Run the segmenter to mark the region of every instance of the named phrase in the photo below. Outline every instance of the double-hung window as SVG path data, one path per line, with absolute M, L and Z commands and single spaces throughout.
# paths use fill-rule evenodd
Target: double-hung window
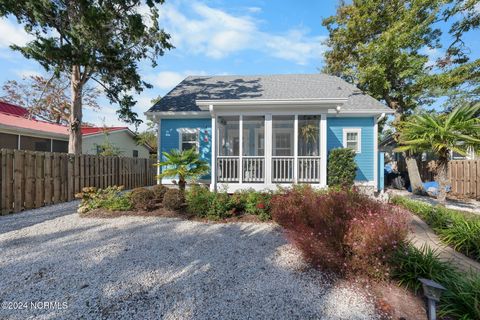
M 198 151 L 199 139 L 199 131 L 196 129 L 182 129 L 180 132 L 180 138 L 179 145 L 180 151 L 192 149 Z
M 359 128 L 347 128 L 343 129 L 343 147 L 345 148 L 349 148 L 353 150 L 357 153 L 361 153 L 361 129 Z

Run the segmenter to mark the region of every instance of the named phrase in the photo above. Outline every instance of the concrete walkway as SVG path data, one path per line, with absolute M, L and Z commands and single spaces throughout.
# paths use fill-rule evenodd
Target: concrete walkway
M 480 273 L 480 263 L 477 262 L 458 252 L 441 242 L 439 238 L 429 226 L 425 222 L 415 215 L 412 214 L 411 231 L 410 239 L 412 243 L 416 248 L 420 249 L 422 246 L 427 245 L 438 252 L 442 260 L 449 261 L 461 270 L 461 271 L 468 272 L 472 271 Z
M 480 215 L 480 202 L 472 199 L 461 200 L 447 200 L 445 207 L 450 209 L 464 211 Z M 428 196 L 424 196 L 416 195 L 412 193 L 405 190 L 388 189 L 387 192 L 391 196 L 402 196 L 407 197 L 413 200 L 417 200 L 432 205 L 437 205 L 440 203 L 436 199 Z
M 450 209 L 464 211 L 480 215 L 480 202 L 472 199 L 461 200 L 447 200 L 445 207 Z M 392 196 L 402 196 L 407 197 L 413 200 L 417 200 L 432 205 L 438 205 L 439 203 L 437 199 L 427 196 L 416 195 L 412 193 L 405 190 L 388 189 L 387 192 Z

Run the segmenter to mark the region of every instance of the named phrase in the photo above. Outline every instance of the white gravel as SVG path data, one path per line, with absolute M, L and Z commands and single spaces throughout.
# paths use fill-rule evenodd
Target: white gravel
M 358 289 L 333 283 L 319 272 L 306 268 L 297 251 L 287 244 L 280 229 L 273 224 L 234 223 L 228 224 L 210 224 L 166 218 L 126 217 L 111 219 L 84 219 L 73 213 L 76 203 L 68 203 L 14 215 L 0 217 L 0 300 L 2 304 L 0 319 L 225 319 L 376 319 L 374 307 Z M 42 306 L 38 302 L 51 302 Z

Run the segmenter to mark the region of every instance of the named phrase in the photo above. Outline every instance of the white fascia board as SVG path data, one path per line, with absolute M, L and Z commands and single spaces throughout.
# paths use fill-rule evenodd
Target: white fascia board
M 145 116 L 149 119 L 153 121 L 158 121 L 161 117 L 161 119 L 184 118 L 210 118 L 211 116 L 209 111 L 184 111 L 180 112 L 168 111 L 149 111 L 144 113 Z
M 347 102 L 348 98 L 324 98 L 320 99 L 240 99 L 218 100 L 196 100 L 196 104 L 203 110 L 209 110 L 210 105 L 214 106 L 214 108 L 221 106 L 235 106 L 250 107 L 257 108 L 262 105 L 279 107 L 284 106 L 288 107 L 293 105 L 298 106 L 298 105 L 305 106 L 314 106 L 342 104 Z
M 395 111 L 390 109 L 388 110 L 381 109 L 383 110 L 368 109 L 348 110 L 344 110 L 340 109 L 340 111 L 338 111 L 334 109 L 329 109 L 328 112 L 329 115 L 334 115 L 338 114 L 345 115 L 359 115 L 357 114 L 364 115 L 376 115 L 387 114 L 391 114 L 395 113 Z
M 35 137 L 47 139 L 65 140 L 66 142 L 69 139 L 68 134 L 52 133 L 39 130 L 31 129 L 20 127 L 13 126 L 0 124 L 0 132 L 16 135 L 19 135 Z

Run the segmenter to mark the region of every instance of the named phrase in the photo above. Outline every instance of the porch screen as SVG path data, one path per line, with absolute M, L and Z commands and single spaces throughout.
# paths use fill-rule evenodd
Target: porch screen
M 298 156 L 320 156 L 320 115 L 298 115 Z
M 223 116 L 218 118 L 218 132 L 219 146 L 218 150 L 219 152 L 219 156 L 239 156 L 239 116 Z
M 264 156 L 264 146 L 265 116 L 243 116 L 243 156 Z
M 272 156 L 294 156 L 294 116 L 273 115 L 272 118 Z

